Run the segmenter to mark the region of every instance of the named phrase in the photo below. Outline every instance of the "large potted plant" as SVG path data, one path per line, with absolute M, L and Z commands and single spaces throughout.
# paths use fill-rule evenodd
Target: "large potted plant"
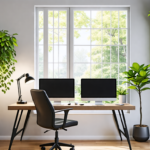
M 143 125 L 142 122 L 142 104 L 141 93 L 146 90 L 150 90 L 150 88 L 148 87 L 146 87 L 144 86 L 150 83 L 149 75 L 150 77 L 150 65 L 143 65 L 145 64 L 140 65 L 137 63 L 133 63 L 129 71 L 122 72 L 127 76 L 125 77 L 128 80 L 122 83 L 128 83 L 131 85 L 127 88 L 132 89 L 134 89 L 138 93 L 140 102 L 140 124 L 137 124 L 133 126 L 133 138 L 137 141 L 143 142 L 148 140 L 149 138 L 149 127 L 147 125 Z
M 5 93 L 6 93 L 6 91 L 10 89 L 9 87 L 13 81 L 13 79 L 10 79 L 12 74 L 15 70 L 15 66 L 14 66 L 17 61 L 15 60 L 16 52 L 14 48 L 14 46 L 18 46 L 17 43 L 17 39 L 16 41 L 15 35 L 17 35 L 17 33 L 10 35 L 7 30 L 1 30 L 0 33 L 0 88 L 2 88 L 2 92 Z

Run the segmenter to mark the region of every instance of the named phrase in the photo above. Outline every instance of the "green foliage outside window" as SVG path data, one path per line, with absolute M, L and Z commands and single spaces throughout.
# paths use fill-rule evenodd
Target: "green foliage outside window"
M 10 79 L 12 74 L 15 70 L 15 66 L 14 66 L 17 61 L 15 60 L 16 52 L 14 48 L 14 46 L 18 46 L 17 43 L 17 39 L 16 41 L 15 35 L 19 35 L 16 33 L 12 35 L 8 34 L 8 31 L 6 30 L 1 30 L 0 33 L 0 88 L 2 88 L 2 92 L 5 93 L 6 93 L 6 91 L 10 89 L 10 86 L 13 81 L 13 79 Z

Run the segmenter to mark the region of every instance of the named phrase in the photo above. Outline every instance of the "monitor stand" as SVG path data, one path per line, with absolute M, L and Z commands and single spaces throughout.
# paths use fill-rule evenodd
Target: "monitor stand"
M 95 101 L 95 105 L 103 105 L 102 101 Z
M 54 101 L 54 105 L 62 105 L 61 102 L 62 101 Z

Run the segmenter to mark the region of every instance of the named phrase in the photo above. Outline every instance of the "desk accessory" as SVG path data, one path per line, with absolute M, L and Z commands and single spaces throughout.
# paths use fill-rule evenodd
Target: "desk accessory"
M 27 104 L 27 101 L 23 101 L 22 99 L 21 90 L 20 81 L 23 77 L 27 77 L 25 79 L 25 83 L 28 83 L 26 84 L 33 82 L 34 78 L 28 75 L 30 74 L 27 73 L 25 74 L 24 74 L 17 79 L 18 93 L 19 98 L 18 99 L 17 104 Z
M 71 103 L 68 103 L 68 105 L 71 105 Z
M 117 104 L 115 105 L 123 106 L 125 104 Z
M 84 105 L 82 102 L 80 105 Z
M 78 105 L 78 102 L 75 102 L 75 105 Z

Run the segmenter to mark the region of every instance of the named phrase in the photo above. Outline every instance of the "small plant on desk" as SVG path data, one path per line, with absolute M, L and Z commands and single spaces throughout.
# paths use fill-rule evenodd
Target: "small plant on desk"
M 128 93 L 127 92 L 127 88 L 124 86 L 118 86 L 117 89 L 117 96 L 119 96 L 119 102 L 120 104 L 125 103 L 126 103 L 126 96 Z

